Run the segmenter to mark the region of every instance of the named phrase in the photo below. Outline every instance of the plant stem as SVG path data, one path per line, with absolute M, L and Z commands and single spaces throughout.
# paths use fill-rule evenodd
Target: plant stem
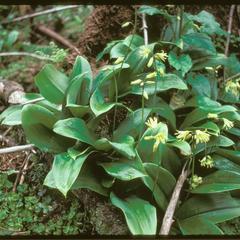
M 114 78 L 115 92 L 115 104 L 117 104 L 118 100 L 118 91 L 117 80 L 115 75 L 115 71 L 113 69 L 114 74 Z M 113 131 L 115 130 L 116 124 L 116 120 L 117 106 L 115 106 L 114 109 L 113 125 Z

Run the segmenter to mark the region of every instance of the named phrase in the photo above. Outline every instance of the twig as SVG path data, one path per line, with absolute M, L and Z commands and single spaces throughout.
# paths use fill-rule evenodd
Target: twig
M 16 56 L 27 56 L 39 59 L 39 60 L 43 60 L 54 61 L 50 58 L 38 55 L 33 53 L 23 52 L 2 52 L 1 54 L 0 52 L 0 57 Z
M 159 234 L 162 235 L 168 235 L 172 224 L 174 222 L 173 218 L 177 203 L 179 199 L 180 193 L 184 183 L 188 175 L 188 171 L 186 169 L 185 171 L 186 164 L 185 164 L 179 177 L 175 186 L 173 193 L 166 211 L 164 216 L 161 228 Z
M 11 191 L 16 192 L 17 186 L 20 179 L 20 178 L 22 171 L 23 168 L 28 158 L 26 156 L 23 162 L 17 175 L 13 186 L 13 190 Z
M 227 43 L 226 41 L 225 53 L 226 57 L 228 54 L 230 41 L 232 26 L 233 16 L 236 5 L 231 5 L 230 11 L 229 14 L 228 30 Z
M 21 172 L 21 177 L 20 178 L 19 185 L 23 184 L 25 177 L 29 162 L 30 158 L 32 154 L 29 154 L 27 158 L 25 163 Z
M 67 5 L 69 6 L 58 7 L 42 11 L 36 12 L 37 13 L 28 14 L 24 16 L 18 17 L 11 20 L 6 20 L 1 22 L 1 24 L 11 23 L 20 21 L 30 18 L 36 17 L 38 16 L 47 14 L 55 12 L 64 10 L 68 9 L 75 8 L 79 7 L 79 5 Z
M 147 45 L 148 45 L 148 30 L 147 32 L 148 27 L 146 21 L 146 15 L 144 14 L 142 14 L 142 27 L 144 35 L 144 44 Z
M 32 149 L 34 146 L 33 144 L 26 144 L 28 145 L 23 145 L 19 146 L 9 147 L 0 149 L 0 154 L 6 154 L 10 153 L 15 152 L 26 150 Z
M 51 29 L 50 29 L 47 27 L 43 25 L 41 25 L 36 28 L 36 29 L 42 33 L 52 38 L 68 48 L 72 49 L 73 50 L 79 54 L 80 54 L 79 50 L 69 41 Z

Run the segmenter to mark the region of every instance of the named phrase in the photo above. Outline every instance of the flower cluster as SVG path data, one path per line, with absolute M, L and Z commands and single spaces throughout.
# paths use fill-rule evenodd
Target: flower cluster
M 202 167 L 211 168 L 214 166 L 214 162 L 211 156 L 209 155 L 206 156 L 200 160 L 200 164 Z
M 158 124 L 158 120 L 157 117 L 153 117 L 153 118 L 150 117 L 146 123 L 145 123 L 148 127 L 154 129 L 152 128 L 156 128 Z
M 161 143 L 165 144 L 167 140 L 167 138 L 165 134 L 161 132 L 159 133 L 158 133 L 154 136 L 145 136 L 144 139 L 147 140 L 155 140 L 155 142 L 153 147 L 153 151 L 154 153 L 157 149 L 160 143 Z
M 150 68 L 152 65 L 154 61 L 154 59 L 156 60 L 165 62 L 168 56 L 167 53 L 163 52 L 165 51 L 163 50 L 159 53 L 155 53 L 153 57 L 150 58 L 148 63 L 147 66 L 148 67 Z
M 191 189 L 194 189 L 201 184 L 203 180 L 202 177 L 201 177 L 197 175 L 193 175 L 190 179 L 189 181 Z
M 227 130 L 231 129 L 234 125 L 234 122 L 231 121 L 226 118 L 219 118 L 219 117 L 218 115 L 213 113 L 209 113 L 208 116 L 209 119 L 222 120 L 223 122 L 223 129 Z
M 230 92 L 237 97 L 239 96 L 240 87 L 240 83 L 238 81 L 234 81 L 236 82 L 230 80 L 230 81 L 227 82 L 225 88 L 226 92 Z
M 182 140 L 180 141 L 195 140 L 196 144 L 201 143 L 207 143 L 210 139 L 210 135 L 207 131 L 207 129 L 203 130 L 205 131 L 200 130 L 190 131 L 189 130 L 183 131 L 177 131 L 177 133 L 175 133 L 177 139 Z

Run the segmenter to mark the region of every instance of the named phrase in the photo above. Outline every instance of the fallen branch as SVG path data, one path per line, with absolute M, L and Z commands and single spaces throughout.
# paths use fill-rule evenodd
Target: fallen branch
M 68 48 L 72 49 L 73 50 L 79 54 L 80 54 L 79 50 L 69 41 L 51 29 L 50 29 L 47 27 L 43 25 L 39 25 L 41 26 L 37 26 L 36 29 L 40 32 L 48 36 L 57 41 Z
M 186 164 L 185 164 L 180 175 L 178 179 L 175 187 L 173 193 L 166 211 L 164 216 L 161 228 L 159 234 L 162 235 L 168 235 L 170 231 L 172 223 L 174 222 L 173 218 L 174 214 L 179 198 L 181 190 L 186 179 L 188 175 L 188 171 L 186 169 L 185 171 Z
M 28 14 L 24 16 L 18 17 L 11 20 L 6 20 L 1 22 L 1 24 L 11 23 L 20 21 L 31 18 L 47 14 L 56 12 L 68 9 L 75 8 L 79 7 L 79 5 L 67 5 L 69 6 L 58 7 L 42 11 L 36 12 L 37 13 Z
M 11 147 L 4 148 L 0 149 L 0 154 L 6 154 L 14 152 L 17 152 L 25 150 L 29 150 L 33 148 L 35 146 L 32 144 L 26 144 L 28 145 L 23 145 Z
M 0 52 L 0 57 L 18 56 L 26 56 L 34 58 L 41 60 L 48 61 L 54 61 L 50 58 L 38 55 L 33 53 L 23 52 L 2 52 L 1 54 Z
M 232 26 L 233 16 L 236 5 L 231 5 L 230 11 L 229 14 L 228 30 L 227 43 L 226 41 L 225 53 L 226 57 L 228 54 L 230 41 Z
M 23 184 L 25 178 L 26 172 L 28 168 L 29 161 L 31 156 L 31 154 L 29 154 L 27 158 L 25 163 L 21 172 L 21 177 L 20 178 L 19 185 Z

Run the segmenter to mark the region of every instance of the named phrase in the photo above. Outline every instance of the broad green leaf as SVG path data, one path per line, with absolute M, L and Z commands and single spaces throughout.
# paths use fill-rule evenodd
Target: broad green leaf
M 182 56 L 178 56 L 172 51 L 169 53 L 168 60 L 171 66 L 173 66 L 176 70 L 181 71 L 183 77 L 184 77 L 186 73 L 190 70 L 192 66 L 192 62 L 190 56 L 185 54 L 180 55 Z
M 103 162 L 98 164 L 103 167 L 108 174 L 114 177 L 123 181 L 128 181 L 138 178 L 146 176 L 146 174 L 140 161 L 139 161 L 135 159 L 130 160 L 128 159 L 121 159 L 111 162 Z
M 235 172 L 239 174 L 240 172 L 240 165 L 237 164 L 226 158 L 216 154 L 215 153 L 212 157 L 212 158 L 214 161 L 214 167 L 221 170 L 230 171 Z
M 73 184 L 77 178 L 84 162 L 87 158 L 91 152 L 89 152 L 79 156 L 75 159 L 71 158 L 67 153 L 60 154 L 55 156 L 52 168 L 48 174 L 52 175 L 53 179 L 52 178 L 47 176 L 44 182 L 44 185 L 52 187 L 52 182 L 48 183 L 48 181 L 54 181 L 56 188 L 63 193 L 63 194 L 66 198 L 67 193 L 71 188 Z
M 232 150 L 230 150 L 218 148 L 216 152 L 218 154 L 229 159 L 235 163 L 240 165 L 240 151 Z
M 0 114 L 0 123 L 6 125 L 14 126 L 15 125 L 20 125 L 21 123 L 21 116 L 22 106 L 20 105 L 13 105 L 9 107 Z
M 172 146 L 178 148 L 180 151 L 182 155 L 191 155 L 192 153 L 191 146 L 187 143 L 189 142 L 183 141 L 176 140 L 176 141 L 171 142 L 167 143 L 168 146 Z
M 101 171 L 98 170 L 102 170 L 100 166 L 99 168 L 94 162 L 92 162 L 90 158 L 89 160 L 85 161 L 82 167 L 79 175 L 76 180 L 72 186 L 72 190 L 84 188 L 84 189 L 88 189 L 92 191 L 96 192 L 104 196 L 108 197 L 109 195 L 109 190 L 101 184 L 101 181 L 104 179 Z
M 164 76 L 159 78 L 159 80 L 158 80 L 154 78 L 148 80 L 153 81 L 157 81 L 157 92 L 165 91 L 171 89 L 175 89 L 186 90 L 188 89 L 187 86 L 183 81 L 183 80 L 176 75 L 174 74 L 165 74 Z M 130 93 L 136 94 L 138 95 L 142 95 L 142 87 L 138 85 L 132 85 L 131 88 Z M 153 95 L 155 92 L 155 84 L 146 84 L 144 89 L 148 94 L 149 95 Z
M 143 120 L 142 117 L 142 109 L 139 109 L 128 115 L 126 119 L 122 122 L 121 123 L 118 128 L 114 131 L 113 136 L 113 141 L 116 142 L 121 141 L 122 137 L 123 139 L 125 135 L 129 135 L 135 138 L 138 136 L 141 131 L 141 129 L 145 123 L 146 119 L 150 113 L 152 109 L 144 108 Z
M 119 42 L 120 42 L 120 40 L 117 40 L 113 41 L 107 44 L 107 45 L 102 52 L 101 52 L 97 55 L 96 60 L 97 62 L 102 59 L 104 55 L 109 53 L 113 46 Z
M 36 76 L 35 81 L 38 88 L 42 96 L 46 98 L 47 100 L 56 104 L 60 104 L 63 102 L 64 96 L 68 86 L 69 82 L 68 77 L 67 77 L 62 73 L 57 70 L 56 70 L 54 66 L 50 64 L 46 64 L 43 68 Z
M 94 145 L 94 146 L 97 150 L 108 151 L 112 149 L 113 149 L 117 152 L 123 156 L 124 156 L 129 159 L 131 159 L 135 157 L 135 151 L 134 147 L 135 143 L 133 137 L 127 135 L 120 139 L 119 138 L 118 142 L 112 142 L 105 138 L 102 138 L 96 141 Z
M 144 176 L 142 179 L 144 183 L 150 190 L 153 194 L 155 200 L 160 208 L 164 211 L 166 210 L 168 203 L 168 201 L 175 186 L 176 182 L 175 178 L 173 176 L 170 172 L 163 168 L 153 163 L 144 163 L 144 167 L 148 175 L 149 176 Z
M 67 118 L 69 119 L 60 120 L 55 123 L 53 131 L 63 136 L 75 139 L 88 144 L 93 145 L 94 145 L 95 139 L 94 135 L 91 133 L 87 127 L 86 123 L 81 119 L 77 118 Z
M 157 217 L 156 208 L 150 204 L 150 203 L 135 196 L 131 196 L 123 200 L 119 198 L 112 192 L 110 195 L 110 197 L 112 204 L 121 209 L 123 212 L 127 222 L 127 224 L 130 230 L 133 235 L 154 235 L 156 234 L 157 226 Z
M 58 119 L 54 113 L 47 109 L 41 106 L 37 105 L 30 104 L 23 107 L 22 112 L 22 126 L 24 130 L 26 136 L 28 140 L 39 148 L 43 151 L 53 152 L 57 153 L 59 152 L 63 152 L 69 147 L 73 144 L 73 142 L 53 132 L 53 127 L 55 123 Z
M 195 33 L 189 33 L 182 36 L 182 38 L 184 42 L 184 48 L 183 50 L 188 52 L 193 60 L 194 59 L 201 57 L 200 56 L 212 55 L 216 55 L 216 50 L 213 43 L 208 35 L 201 33 L 193 32 Z M 196 56 L 193 56 L 192 52 L 196 52 L 197 53 Z
M 216 67 L 220 65 L 227 65 L 228 61 L 228 58 L 223 54 L 216 54 L 218 55 L 210 56 L 206 56 L 199 58 L 195 59 L 193 62 L 193 64 L 192 71 L 196 71 L 201 70 L 206 68 L 204 67 Z
M 196 21 L 202 24 L 201 28 L 200 29 L 201 32 L 211 35 L 214 34 L 224 35 L 226 33 L 222 28 L 221 30 L 220 24 L 216 21 L 214 16 L 210 13 L 204 10 L 202 11 L 196 15 L 192 15 L 188 14 L 188 18 L 192 20 Z
M 240 203 L 239 199 L 233 198 L 231 197 L 230 193 L 214 193 L 216 194 L 199 195 L 195 195 L 183 203 L 181 207 L 177 211 L 175 215 L 179 221 L 180 220 L 189 219 L 196 216 L 200 216 L 206 220 L 216 224 L 216 223 L 220 223 L 231 219 L 240 216 Z
M 130 47 L 132 50 L 138 47 L 139 47 L 144 44 L 144 40 L 143 37 L 140 36 L 136 34 L 132 35 L 130 35 L 125 38 L 122 43 L 128 47 Z
M 228 132 L 236 136 L 240 137 L 240 129 L 238 128 L 233 128 L 235 127 L 232 128 L 227 130 L 227 132 Z
M 213 193 L 229 191 L 233 190 L 240 189 L 240 173 L 238 174 L 234 172 L 232 172 L 221 170 L 219 170 L 203 178 L 203 181 L 199 186 L 192 190 L 192 193 Z
M 128 54 L 129 48 L 124 44 L 122 43 L 124 42 L 120 42 L 118 43 L 115 45 L 114 45 L 110 51 L 110 58 L 114 58 L 123 57 Z
M 197 144 L 197 145 L 193 152 L 196 154 L 202 151 L 205 151 L 205 148 L 209 148 L 211 149 L 215 147 L 229 147 L 235 144 L 234 143 L 231 139 L 230 139 L 224 136 L 220 135 L 221 136 L 211 136 L 209 141 L 206 146 L 205 143 L 201 143 Z
M 211 96 L 211 88 L 209 80 L 204 76 L 204 75 L 200 74 L 194 77 L 190 76 L 189 76 L 187 80 L 188 84 L 190 84 L 192 88 L 193 93 L 197 95 L 200 95 L 205 96 L 210 98 Z
M 196 216 L 182 220 L 179 220 L 178 223 L 179 226 L 183 235 L 220 235 L 224 234 L 220 228 L 216 225 L 210 221 L 207 220 L 200 216 Z
M 85 73 L 85 77 L 90 80 L 92 80 L 92 74 L 91 67 L 87 60 L 81 56 L 77 56 L 74 64 L 73 67 L 72 71 L 69 78 L 71 79 L 69 80 L 72 80 L 77 76 L 80 74 L 81 74 Z
M 77 117 L 81 117 L 85 115 L 91 109 L 87 105 L 89 102 L 90 95 L 91 89 L 91 82 L 92 80 L 85 75 L 87 74 L 80 74 L 73 79 L 68 88 L 66 94 L 66 107 L 70 110 L 73 115 Z

